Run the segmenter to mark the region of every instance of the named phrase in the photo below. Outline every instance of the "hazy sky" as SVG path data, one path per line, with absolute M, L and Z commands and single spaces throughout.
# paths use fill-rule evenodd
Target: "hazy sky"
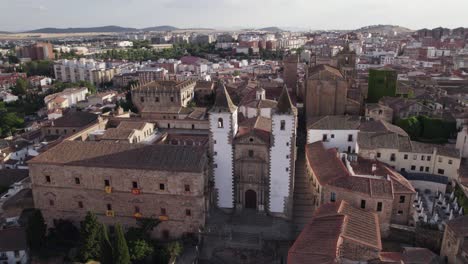
M 309 0 L 0 0 L 1 13 L 0 18 L 0 30 L 11 31 L 29 30 L 45 27 L 83 27 L 113 25 L 132 27 L 144 27 L 162 25 L 171 25 L 179 27 L 212 27 L 216 28 L 277 26 L 282 27 L 297 27 L 309 29 L 350 29 L 373 24 L 394 24 L 416 29 L 426 27 L 431 28 L 439 26 L 443 26 L 452 28 L 460 26 L 468 27 L 468 0 Z

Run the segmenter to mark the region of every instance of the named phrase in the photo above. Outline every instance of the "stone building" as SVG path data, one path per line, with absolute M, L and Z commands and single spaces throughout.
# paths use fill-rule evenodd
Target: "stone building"
M 349 85 L 342 73 L 337 69 L 328 65 L 319 65 L 314 67 L 313 67 L 308 70 L 305 90 L 305 100 L 306 117 L 309 119 L 313 117 L 328 115 L 341 115 L 345 114 L 347 101 L 347 93 Z
M 139 217 L 158 219 L 162 221 L 152 232 L 153 237 L 167 239 L 180 237 L 185 234 L 195 234 L 205 223 L 205 218 L 209 208 L 208 166 L 205 147 L 129 144 L 94 142 L 65 141 L 33 159 L 29 162 L 35 208 L 41 210 L 48 226 L 52 226 L 54 219 L 67 219 L 79 224 L 88 211 L 94 212 L 101 222 L 111 226 L 119 222 L 126 228 L 135 226 Z
M 445 229 L 442 243 L 440 255 L 445 258 L 448 264 L 468 263 L 468 216 L 463 216 L 454 219 L 448 222 Z
M 155 124 L 139 121 L 123 121 L 115 128 L 108 128 L 100 138 L 102 140 L 123 143 L 137 143 L 144 142 L 153 135 Z
M 283 62 L 283 77 L 284 81 L 288 88 L 289 89 L 291 89 L 296 93 L 297 84 L 298 80 L 298 72 L 299 56 L 296 54 L 292 54 L 284 57 Z
M 306 145 L 306 160 L 307 174 L 310 180 L 310 183 L 315 191 L 315 200 L 317 206 L 330 202 L 335 202 L 340 200 L 344 200 L 354 206 L 368 211 L 375 212 L 378 216 L 383 237 L 389 234 L 390 223 L 409 225 L 412 214 L 412 204 L 416 192 L 410 183 L 401 175 L 383 164 L 376 161 L 364 159 L 354 154 L 348 155 L 344 154 L 340 154 L 334 149 L 326 149 L 321 141 Z
M 50 136 L 67 137 L 71 136 L 75 134 L 80 131 L 91 129 L 92 130 L 101 129 L 105 128 L 106 122 L 100 117 L 98 115 L 86 112 L 71 112 L 53 121 L 46 125 L 41 128 L 42 137 Z M 87 135 L 83 135 L 83 137 L 87 138 Z
M 189 80 L 180 82 L 172 81 L 155 81 L 138 85 L 132 88 L 132 101 L 135 106 L 143 118 L 150 117 L 155 117 L 159 118 L 160 115 L 166 115 L 172 119 L 172 115 L 178 118 L 178 114 L 188 112 L 188 104 L 194 97 L 194 89 L 197 82 Z
M 381 236 L 379 230 L 379 222 L 377 214 L 375 213 L 360 209 L 345 201 L 336 201 L 338 202 L 324 204 L 315 210 L 312 221 L 305 227 L 289 250 L 287 263 L 293 264 L 314 263 L 324 263 L 328 264 L 337 263 L 366 263 L 371 260 L 379 259 L 379 254 L 382 249 Z
M 209 125 L 207 111 L 206 107 L 194 107 L 191 103 L 194 98 L 195 94 L 196 81 L 189 80 L 185 81 L 156 81 L 134 86 L 132 89 L 132 100 L 142 118 L 147 122 L 156 123 L 159 128 L 172 128 L 194 130 L 209 130 Z
M 336 55 L 338 69 L 340 70 L 346 79 L 351 79 L 355 77 L 356 77 L 356 56 L 357 58 L 356 52 L 349 49 L 349 45 L 345 45 L 345 48 Z
M 215 190 L 218 207 L 228 211 L 248 209 L 253 209 L 273 215 L 287 218 L 291 217 L 293 184 L 295 160 L 295 148 L 297 117 L 297 109 L 293 106 L 286 85 L 277 101 L 267 100 L 263 89 L 257 89 L 256 99 L 245 103 L 238 107 L 233 103 L 224 85 L 222 83 L 218 89 L 214 105 L 210 112 L 210 143 L 212 147 Z

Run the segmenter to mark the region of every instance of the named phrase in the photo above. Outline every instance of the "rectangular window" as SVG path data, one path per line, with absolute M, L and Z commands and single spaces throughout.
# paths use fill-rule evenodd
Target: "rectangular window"
M 45 179 L 48 184 L 49 182 L 50 184 L 51 180 L 50 176 L 45 176 Z
M 396 154 L 392 153 L 390 158 L 390 162 L 391 160 L 392 162 L 396 161 Z
M 423 161 L 425 160 L 425 156 L 423 154 L 421 157 L 422 162 Z
M 382 204 L 383 206 L 382 202 L 378 202 L 377 205 L 377 212 L 381 212 L 382 210 Z
M 327 134 L 323 134 L 322 139 L 323 143 L 324 142 L 328 141 L 328 135 Z
M 412 171 L 416 170 L 416 166 L 414 165 L 412 165 L 411 168 Z
M 336 193 L 332 192 L 331 191 L 330 200 L 331 202 L 335 202 L 336 200 Z
M 405 160 L 409 159 L 408 158 L 408 154 L 405 154 L 404 157 Z
M 164 183 L 160 183 L 159 185 L 159 189 L 161 190 L 165 190 L 165 184 Z
M 134 213 L 140 213 L 140 208 L 137 206 L 135 206 L 134 209 Z
M 422 172 L 424 171 L 424 167 L 422 166 L 420 166 L 419 171 Z
M 107 204 L 107 206 L 106 204 L 107 210 L 111 211 L 112 209 L 112 205 L 111 204 Z
M 186 209 L 185 212 L 186 216 L 191 216 L 191 210 L 190 209 Z
M 285 130 L 285 120 L 281 120 L 280 123 L 280 130 Z
M 453 164 L 453 162 L 450 158 L 450 160 L 448 160 L 448 164 Z
M 443 161 L 442 157 L 439 157 L 438 160 L 439 163 L 443 162 Z
M 444 169 L 438 169 L 438 174 L 442 174 L 443 176 L 444 172 Z
M 402 209 L 401 211 L 400 209 L 398 212 L 398 215 L 402 215 L 403 213 Z
M 335 136 L 334 134 L 331 134 L 331 135 L 332 140 Z
M 54 200 L 49 200 L 49 204 L 50 206 L 54 206 Z
M 75 184 L 79 185 L 80 183 L 80 178 L 76 177 L 75 178 Z
M 425 167 L 425 172 L 429 172 L 429 167 Z
M 186 184 L 185 183 L 184 190 L 185 188 L 185 192 L 190 192 L 190 185 Z
M 174 102 L 174 97 L 170 97 L 170 101 L 173 102 Z
M 105 179 L 104 182 L 105 186 L 108 187 L 110 186 L 110 181 L 107 179 Z
M 376 156 L 378 157 L 376 158 L 380 158 L 381 157 L 381 153 L 379 151 Z
M 366 200 L 361 200 L 361 208 L 364 209 L 366 208 Z
M 132 181 L 132 188 L 136 189 L 137 187 L 138 189 L 138 183 L 136 181 Z
M 427 156 L 427 161 L 431 161 L 431 156 Z
M 156 97 L 155 100 L 155 102 L 159 102 L 159 97 Z
M 399 199 L 399 203 L 405 203 L 405 198 L 407 197 L 403 196 L 400 196 Z
M 289 168 L 284 169 L 286 170 L 287 173 L 289 170 Z
M 417 155 L 413 155 L 413 160 L 417 160 Z
M 350 134 L 348 136 L 348 142 L 353 142 L 353 136 L 354 135 Z
M 144 102 L 144 97 L 141 97 L 140 100 L 142 102 Z
M 160 214 L 165 216 L 166 214 L 166 208 L 161 208 L 160 210 Z
M 249 150 L 248 153 L 249 157 L 253 157 L 254 155 L 254 151 L 253 150 Z
M 83 202 L 82 201 L 78 201 L 78 208 L 82 209 L 83 207 Z

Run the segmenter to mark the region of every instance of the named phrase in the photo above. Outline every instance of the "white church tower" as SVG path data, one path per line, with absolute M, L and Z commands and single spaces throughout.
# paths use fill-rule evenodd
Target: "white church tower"
M 214 105 L 209 114 L 210 122 L 210 131 L 213 160 L 213 172 L 216 198 L 218 207 L 224 209 L 233 209 L 234 207 L 233 164 L 233 154 L 234 149 L 233 144 L 233 139 L 238 131 L 237 114 L 237 108 L 232 101 L 225 87 L 224 83 L 219 83 L 217 90 L 216 97 Z
M 269 207 L 270 213 L 274 215 L 288 218 L 292 217 L 292 210 L 294 183 L 296 152 L 295 146 L 296 142 L 297 116 L 297 110 L 293 105 L 286 87 L 284 86 L 281 96 L 279 97 L 277 107 L 273 109 L 272 120 L 272 134 L 273 138 L 270 150 L 270 188 Z

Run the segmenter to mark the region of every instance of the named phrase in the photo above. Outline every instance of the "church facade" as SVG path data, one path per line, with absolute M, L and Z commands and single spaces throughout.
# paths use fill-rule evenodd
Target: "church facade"
M 267 100 L 263 88 L 257 88 L 255 99 L 243 103 L 239 106 L 234 105 L 224 85 L 220 84 L 218 88 L 214 106 L 210 111 L 210 125 L 211 149 L 213 157 L 213 176 L 216 202 L 219 208 L 229 211 L 254 210 L 280 217 L 290 218 L 292 213 L 294 168 L 296 155 L 296 146 L 297 110 L 293 105 L 285 86 L 278 101 Z

